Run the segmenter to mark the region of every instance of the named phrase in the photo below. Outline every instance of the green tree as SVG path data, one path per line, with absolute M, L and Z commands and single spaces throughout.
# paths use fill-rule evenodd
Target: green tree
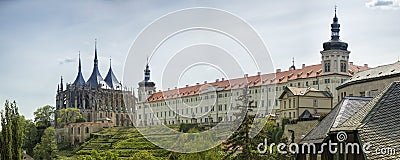
M 81 114 L 79 109 L 75 108 L 67 108 L 65 109 L 61 109 L 59 112 L 59 118 L 57 118 L 58 127 L 63 127 L 65 125 L 72 123 L 85 121 L 83 118 L 82 114 Z
M 55 130 L 53 127 L 49 127 L 44 131 L 44 135 L 41 138 L 41 142 L 36 145 L 34 149 L 34 158 L 36 159 L 40 159 L 49 160 L 55 157 L 57 149 L 57 144 L 55 138 Z
M 37 145 L 35 144 L 39 143 L 40 138 L 38 134 L 38 130 L 36 127 L 35 123 L 31 120 L 26 120 L 25 124 L 23 148 L 26 152 L 28 155 L 33 156 L 33 148 Z
M 241 152 L 236 155 L 235 159 L 254 159 L 255 154 L 251 152 L 253 147 L 258 145 L 252 143 L 257 143 L 250 138 L 250 130 L 252 126 L 254 119 L 255 115 L 252 111 L 255 106 L 252 106 L 253 100 L 250 100 L 251 96 L 249 95 L 248 86 L 245 86 L 242 91 L 244 92 L 238 97 L 237 101 L 239 101 L 237 108 L 238 108 L 239 112 L 234 115 L 239 118 L 234 123 L 240 123 L 240 125 L 237 131 L 236 131 L 223 143 L 224 147 L 223 150 L 227 152 L 226 159 L 234 154 L 241 148 Z M 244 121 L 240 122 L 241 118 Z
M 15 101 L 11 103 L 7 100 L 5 104 L 5 110 L 1 112 L 1 139 L 0 137 L 1 145 L 1 155 L 1 159 L 16 159 L 14 160 L 22 159 L 23 155 L 22 153 L 23 131 L 24 121 L 24 117 L 19 115 L 18 110 L 18 108 Z
M 42 107 L 41 107 L 37 109 L 34 113 L 34 120 L 37 126 L 43 127 L 46 128 L 51 126 L 51 123 L 54 119 L 54 107 L 49 105 L 47 105 Z

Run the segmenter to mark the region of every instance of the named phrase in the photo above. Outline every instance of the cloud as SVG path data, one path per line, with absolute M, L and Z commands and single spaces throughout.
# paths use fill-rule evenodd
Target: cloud
M 60 65 L 68 63 L 76 62 L 76 58 L 73 58 L 68 57 L 64 58 L 60 60 L 59 59 L 59 64 L 62 64 Z
M 387 9 L 399 9 L 400 7 L 400 0 L 372 0 L 368 2 L 367 1 L 366 5 L 368 8 L 372 8 Z

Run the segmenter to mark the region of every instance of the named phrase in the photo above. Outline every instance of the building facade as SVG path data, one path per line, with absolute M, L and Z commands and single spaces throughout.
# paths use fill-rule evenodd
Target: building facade
M 140 126 L 166 124 L 189 123 L 194 119 L 197 123 L 228 121 L 233 121 L 236 117 L 232 114 L 237 104 L 236 98 L 242 93 L 241 89 L 245 86 L 249 86 L 249 93 L 254 101 L 254 105 L 257 106 L 257 116 L 264 117 L 270 114 L 274 114 L 280 105 L 278 99 L 286 87 L 313 88 L 323 91 L 329 92 L 333 98 L 333 106 L 339 102 L 339 97 L 336 88 L 354 74 L 360 71 L 367 69 L 368 65 L 360 66 L 354 65 L 349 60 L 350 51 L 347 50 L 348 44 L 339 39 L 340 26 L 335 10 L 335 14 L 331 26 L 331 39 L 327 42 L 323 43 L 323 50 L 320 52 L 321 56 L 321 64 L 306 66 L 304 63 L 301 68 L 297 69 L 294 65 L 290 67 L 288 71 L 282 71 L 278 68 L 275 73 L 263 74 L 259 73 L 253 76 L 245 75 L 241 78 L 227 80 L 223 78 L 210 82 L 198 83 L 195 85 L 161 91 L 156 91 L 155 83 L 150 81 L 150 72 L 148 64 L 146 67 L 144 81 L 139 83 L 139 102 L 136 109 L 135 123 Z
M 396 63 L 376 67 L 357 73 L 351 78 L 341 85 L 337 87 L 340 99 L 346 96 L 375 97 L 394 81 L 400 81 L 400 62 L 394 62 Z
M 313 88 L 307 88 L 287 87 L 279 98 L 280 102 L 280 108 L 277 112 L 277 115 L 281 118 L 290 119 L 288 120 L 294 119 L 298 119 L 301 114 L 308 113 L 314 115 L 318 115 L 324 113 L 329 113 L 333 106 L 332 95 L 327 91 L 320 91 Z
M 134 104 L 134 97 L 133 92 L 123 87 L 121 82 L 119 82 L 113 72 L 110 59 L 110 68 L 105 78 L 103 79 L 98 69 L 97 48 L 95 44 L 95 50 L 93 71 L 90 77 L 86 82 L 84 79 L 81 70 L 81 60 L 79 55 L 78 73 L 74 82 L 67 84 L 65 89 L 62 78 L 57 90 L 56 101 L 56 111 L 55 118 L 57 119 L 59 110 L 66 108 L 76 108 L 80 109 L 82 115 L 86 120 L 88 122 L 94 122 L 108 117 L 115 126 L 133 126 L 132 121 L 129 115 L 133 110 L 128 104 Z

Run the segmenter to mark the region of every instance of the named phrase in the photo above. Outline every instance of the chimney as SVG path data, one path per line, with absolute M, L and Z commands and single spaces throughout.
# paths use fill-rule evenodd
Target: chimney
M 204 81 L 204 84 L 207 84 L 207 81 Z
M 368 68 L 368 64 L 364 64 L 364 67 Z
M 353 62 L 349 62 L 350 65 L 353 65 Z
M 257 75 L 260 76 L 261 74 L 261 72 L 257 72 Z
M 303 69 L 307 66 L 305 64 L 302 64 L 302 69 Z
M 276 73 L 280 73 L 281 71 L 281 69 L 276 69 Z
M 248 76 L 248 74 L 244 74 L 244 77 L 247 78 Z
M 226 79 L 222 78 L 221 77 L 221 81 L 224 81 Z
M 189 87 L 189 85 L 186 85 L 186 87 Z
M 219 82 L 219 79 L 216 79 L 215 82 Z

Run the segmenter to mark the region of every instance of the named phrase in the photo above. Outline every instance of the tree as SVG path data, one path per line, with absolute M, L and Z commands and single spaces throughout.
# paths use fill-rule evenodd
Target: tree
M 255 114 L 251 112 L 254 111 L 252 110 L 257 106 L 252 106 L 253 100 L 250 100 L 251 96 L 249 94 L 248 90 L 248 86 L 243 87 L 243 94 L 238 97 L 237 101 L 241 102 L 241 104 L 239 103 L 237 107 L 240 113 L 236 113 L 235 116 L 238 117 L 235 123 L 240 123 L 238 130 L 233 133 L 223 144 L 224 146 L 223 150 L 229 153 L 225 156 L 225 159 L 231 156 L 235 153 L 240 149 L 243 151 L 234 157 L 237 159 L 253 159 L 255 155 L 255 154 L 251 152 L 252 148 L 258 144 L 254 144 L 253 145 L 254 141 L 251 141 L 250 136 L 249 137 L 250 130 L 254 120 Z M 242 123 L 239 121 L 243 119 Z
M 33 149 L 39 141 L 40 139 L 39 135 L 38 130 L 36 127 L 35 123 L 31 120 L 26 120 L 25 122 L 25 126 L 23 147 L 28 155 L 33 156 Z
M 58 127 L 63 127 L 65 125 L 72 123 L 85 121 L 79 109 L 75 108 L 68 108 L 64 109 L 61 109 L 59 112 L 59 118 L 57 118 Z
M 51 124 L 51 123 L 54 119 L 54 107 L 49 105 L 47 105 L 42 107 L 41 107 L 37 109 L 34 113 L 34 117 L 35 116 L 34 120 L 37 126 L 46 128 L 52 125 Z
M 22 151 L 23 133 L 24 127 L 23 129 L 24 123 L 24 117 L 19 115 L 18 110 L 18 108 L 15 101 L 11 103 L 7 100 L 5 104 L 5 111 L 1 113 L 1 139 L 0 137 L 1 145 L 1 155 L 1 159 L 16 159 L 14 160 L 22 159 L 23 156 Z
M 54 127 L 49 127 L 44 131 L 44 135 L 41 138 L 41 142 L 36 145 L 34 149 L 34 159 L 40 159 L 49 160 L 55 157 L 57 149 L 57 144 L 55 138 L 55 131 Z

